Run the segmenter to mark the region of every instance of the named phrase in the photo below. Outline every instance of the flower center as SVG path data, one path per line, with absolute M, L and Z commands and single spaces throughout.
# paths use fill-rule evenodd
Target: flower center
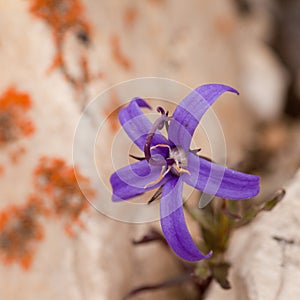
M 169 160 L 171 164 L 172 160 L 173 160 L 171 167 L 171 169 L 172 173 L 178 176 L 180 176 L 181 173 L 188 173 L 189 175 L 189 171 L 185 169 L 187 167 L 188 163 L 188 159 L 186 151 L 180 146 L 177 146 L 169 150 L 169 158 L 168 157 L 167 161 Z
M 187 153 L 185 151 L 181 146 L 177 146 L 173 148 L 172 149 L 169 145 L 163 144 L 158 144 L 156 145 L 151 147 L 150 150 L 152 150 L 161 147 L 170 149 L 169 150 L 169 155 L 164 162 L 166 162 L 162 165 L 162 169 L 160 175 L 156 180 L 149 183 L 145 186 L 145 188 L 158 183 L 171 171 L 174 175 L 179 176 L 183 173 L 186 173 L 190 175 L 190 172 L 184 167 L 187 167 L 188 163 Z M 151 164 L 151 159 L 150 162 Z
M 154 123 L 148 134 L 144 147 L 145 158 L 150 164 L 155 165 L 161 165 L 162 169 L 160 175 L 157 180 L 149 183 L 144 187 L 146 188 L 151 185 L 159 183 L 167 174 L 171 171 L 174 175 L 179 176 L 183 173 L 191 174 L 186 168 L 188 164 L 188 160 L 187 153 L 181 146 L 176 146 L 173 148 L 167 144 L 159 144 L 152 146 L 150 146 L 156 130 L 161 130 L 165 125 L 168 130 L 168 123 L 172 117 L 168 117 L 168 111 L 166 114 L 164 109 L 158 106 L 157 111 L 161 113 L 161 115 Z M 165 158 L 160 157 L 158 159 L 151 155 L 151 151 L 158 148 L 167 148 L 170 154 Z

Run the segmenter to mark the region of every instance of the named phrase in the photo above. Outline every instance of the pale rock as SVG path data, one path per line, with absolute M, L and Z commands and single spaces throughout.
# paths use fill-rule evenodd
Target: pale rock
M 133 6 L 132 1 L 107 1 L 85 0 L 88 19 L 93 27 L 92 45 L 87 54 L 93 74 L 100 71 L 104 73 L 104 79 L 94 82 L 88 88 L 88 100 L 111 84 L 141 76 L 161 76 L 180 81 L 193 87 L 208 82 L 216 82 L 228 84 L 234 87 L 238 85 L 239 71 L 237 67 L 236 44 L 239 24 L 231 0 L 214 4 L 208 0 L 184 2 L 174 1 L 142 1 Z M 140 236 L 141 232 L 134 226 L 114 221 L 94 211 L 85 218 L 86 230 L 79 232 L 74 240 L 67 237 L 58 222 L 47 220 L 45 224 L 46 232 L 45 239 L 38 248 L 32 267 L 27 273 L 17 266 L 0 267 L 0 299 L 19 299 L 79 299 L 116 300 L 138 284 L 155 283 L 179 271 L 162 246 L 154 245 L 147 250 L 145 245 L 133 251 L 130 241 L 134 237 Z M 44 21 L 33 17 L 28 11 L 30 1 L 14 0 L 10 1 L 0 0 L 1 15 L 0 22 L 0 38 L 1 92 L 11 85 L 16 85 L 21 91 L 30 93 L 33 101 L 32 117 L 37 127 L 36 133 L 26 141 L 27 151 L 17 168 L 11 168 L 7 162 L 7 172 L 1 181 L 2 207 L 10 203 L 22 203 L 25 195 L 32 191 L 32 171 L 40 155 L 59 156 L 71 163 L 74 132 L 80 116 L 80 108 L 75 98 L 76 93 L 58 69 L 47 75 L 55 53 L 52 32 Z M 249 141 L 252 123 L 241 99 L 233 95 L 224 95 L 222 100 L 214 105 L 222 124 L 228 144 L 228 152 L 235 158 L 241 153 L 243 145 Z M 75 49 L 76 40 L 69 36 L 65 49 L 69 71 L 77 75 L 78 69 L 76 64 L 81 50 L 80 46 Z M 131 61 L 132 67 L 127 70 L 116 62 L 111 51 L 111 35 L 117 33 L 120 37 L 120 47 L 123 55 Z M 79 168 L 83 167 L 84 174 L 96 177 L 85 167 L 90 128 L 85 128 L 86 133 L 78 150 L 82 154 Z M 134 26 L 127 28 L 124 23 L 124 13 L 131 5 L 138 11 Z M 99 155 L 98 159 L 108 179 L 111 171 L 107 160 Z M 174 295 L 164 291 L 155 299 L 174 299 Z M 107 134 L 101 143 L 110 142 L 112 138 Z M 108 152 L 107 148 L 102 148 L 100 154 Z M 95 110 L 95 116 L 101 113 Z
M 1 179 L 1 210 L 12 204 L 20 204 L 25 202 L 28 195 L 34 192 L 32 173 L 39 160 L 40 156 L 58 157 L 66 160 L 68 164 L 72 166 L 72 156 L 74 132 L 80 116 L 80 109 L 74 98 L 72 87 L 67 83 L 58 69 L 47 75 L 47 70 L 51 64 L 55 53 L 53 45 L 51 32 L 46 24 L 40 20 L 31 16 L 28 11 L 29 1 L 21 1 L 15 0 L 7 2 L 1 0 L 0 55 L 1 72 L 0 89 L 1 94 L 10 86 L 16 86 L 17 90 L 29 94 L 33 102 L 32 109 L 29 113 L 36 127 L 35 133 L 20 143 L 26 147 L 26 153 L 22 155 L 16 165 L 10 164 L 8 149 L 1 150 L 1 162 L 5 162 L 5 172 Z M 40 299 L 49 300 L 54 299 L 61 300 L 70 299 L 74 300 L 89 299 L 105 300 L 110 299 L 120 299 L 127 290 L 127 286 L 130 279 L 131 253 L 128 249 L 130 245 L 130 225 L 113 221 L 91 209 L 89 215 L 84 218 L 85 230 L 75 230 L 76 234 L 74 238 L 68 237 L 64 231 L 63 224 L 60 220 L 43 219 L 43 225 L 45 232 L 44 241 L 38 242 L 32 265 L 28 271 L 23 270 L 19 265 L 0 266 L 0 298 L 6 300 L 21 299 L 25 300 Z M 84 144 L 80 151 L 85 156 Z M 73 51 L 69 50 L 70 57 Z M 86 177 L 89 173 L 83 172 Z
M 270 120 L 274 119 L 280 115 L 282 111 L 284 103 L 284 98 L 288 83 L 288 77 L 284 68 L 275 56 L 275 55 L 267 46 L 260 42 L 253 40 L 255 41 L 249 41 L 240 45 L 241 65 L 241 73 L 240 82 L 245 98 L 249 107 L 256 113 L 258 117 L 264 120 Z
M 295 300 L 299 299 L 300 291 L 299 279 L 300 277 L 300 259 L 298 254 L 300 245 L 300 234 L 299 230 L 300 218 L 299 214 L 300 208 L 300 170 L 295 176 L 286 189 L 287 193 L 284 199 L 270 212 L 264 212 L 251 224 L 235 232 L 231 240 L 228 252 L 228 258 L 232 265 L 230 272 L 230 280 L 232 285 L 232 289 L 228 291 L 222 290 L 217 284 L 213 284 L 208 294 L 206 299 L 213 300 L 223 299 L 226 300 L 244 299 L 251 300 L 285 300 L 283 299 Z
M 289 84 L 289 80 L 288 73 L 284 66 L 270 46 L 270 38 L 273 34 L 273 19 L 274 3 L 270 0 L 250 0 L 251 10 L 251 14 L 246 17 L 240 19 L 240 25 L 237 43 L 238 66 L 240 75 L 239 79 L 239 83 L 241 87 L 241 93 L 243 94 L 249 108 L 261 120 L 268 121 L 273 120 L 281 114 L 284 104 L 286 91 Z

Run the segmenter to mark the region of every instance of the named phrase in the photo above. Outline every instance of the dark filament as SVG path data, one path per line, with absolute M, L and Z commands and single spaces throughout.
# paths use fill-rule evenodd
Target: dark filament
M 129 153 L 129 157 L 130 157 L 139 161 L 141 161 L 145 159 L 145 157 L 140 157 L 130 154 Z
M 148 205 L 150 204 L 161 196 L 162 192 L 162 190 L 163 186 L 161 186 L 154 194 L 151 198 L 147 203 Z

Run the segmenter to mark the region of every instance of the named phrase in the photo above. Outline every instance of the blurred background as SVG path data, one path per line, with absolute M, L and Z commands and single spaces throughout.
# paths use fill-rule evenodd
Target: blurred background
M 159 224 L 133 225 L 115 221 L 99 213 L 88 204 L 84 196 L 99 198 L 97 187 L 93 185 L 91 175 L 79 165 L 73 166 L 72 153 L 74 133 L 84 107 L 101 92 L 115 84 L 134 78 L 152 76 L 176 80 L 193 88 L 205 83 L 226 83 L 240 91 L 240 97 L 226 95 L 213 106 L 223 128 L 226 141 L 228 166 L 262 175 L 261 200 L 284 186 L 287 191 L 286 199 L 278 209 L 261 216 L 257 223 L 236 233 L 229 248 L 229 259 L 232 265 L 231 275 L 232 289 L 225 292 L 213 283 L 207 289 L 204 299 L 299 299 L 300 260 L 298 253 L 300 243 L 299 224 L 300 179 L 297 171 L 300 165 L 300 34 L 300 0 L 226 0 L 222 1 L 196 0 L 183 1 L 159 0 L 127 1 L 77 0 L 0 0 L 0 189 L 1 193 L 0 214 L 0 299 L 120 299 L 132 289 L 141 285 L 158 283 L 181 272 L 181 267 L 172 253 L 158 243 L 134 246 L 132 240 L 144 236 L 152 226 L 159 228 Z M 197 290 L 189 284 L 182 283 L 136 295 L 131 299 L 201 299 Z M 109 128 L 103 146 L 110 143 L 119 128 L 117 113 L 109 114 L 123 102 L 118 94 L 112 92 L 108 101 L 94 115 L 103 118 L 108 116 Z M 75 170 L 82 184 L 80 189 L 76 181 Z M 196 240 L 201 237 L 190 225 Z M 84 160 L 86 150 L 83 144 L 82 155 Z M 107 176 L 113 171 L 108 169 Z

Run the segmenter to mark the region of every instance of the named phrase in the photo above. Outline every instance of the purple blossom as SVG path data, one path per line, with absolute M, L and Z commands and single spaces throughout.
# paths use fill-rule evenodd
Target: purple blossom
M 133 98 L 129 105 L 121 110 L 119 114 L 119 119 L 125 131 L 137 146 L 144 152 L 144 156 L 137 162 L 116 171 L 110 178 L 113 191 L 112 201 L 119 201 L 126 200 L 142 194 L 147 191 L 159 188 L 155 196 L 161 193 L 160 208 L 162 230 L 168 243 L 175 253 L 182 258 L 189 261 L 197 261 L 212 256 L 212 251 L 206 255 L 201 253 L 195 244 L 189 232 L 184 218 L 182 192 L 184 182 L 206 193 L 220 197 L 234 200 L 251 198 L 258 194 L 260 177 L 242 173 L 211 162 L 197 155 L 195 150 L 190 150 L 191 139 L 202 116 L 221 94 L 228 92 L 239 93 L 234 89 L 226 85 L 214 84 L 208 84 L 197 88 L 179 103 L 171 117 L 160 106 L 157 110 L 162 115 L 152 124 L 143 113 L 141 108 L 151 108 L 142 98 Z M 164 137 L 159 130 L 166 126 L 169 138 Z

